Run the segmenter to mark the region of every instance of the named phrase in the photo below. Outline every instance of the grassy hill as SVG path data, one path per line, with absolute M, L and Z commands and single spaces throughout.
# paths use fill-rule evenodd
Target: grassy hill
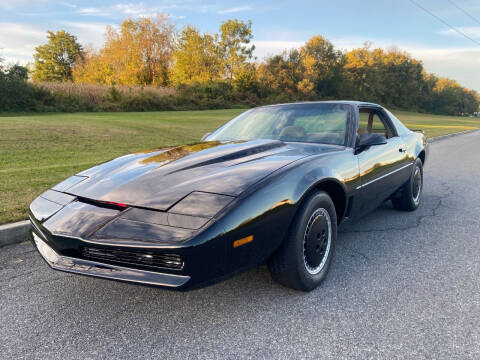
M 49 187 L 67 177 L 96 164 L 124 154 L 140 150 L 196 141 L 205 133 L 214 129 L 244 110 L 238 109 L 222 110 L 131 113 L 85 113 L 63 114 L 5 115 L 0 117 L 0 223 L 26 219 L 28 204 L 39 194 Z M 431 115 L 400 111 L 395 113 L 408 127 L 416 129 L 424 129 L 429 136 L 435 136 L 473 129 L 480 127 L 480 119 Z

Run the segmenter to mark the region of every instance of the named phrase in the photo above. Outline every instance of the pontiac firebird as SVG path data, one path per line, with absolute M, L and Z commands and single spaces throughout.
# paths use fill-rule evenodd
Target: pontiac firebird
M 349 101 L 328 101 L 263 106 L 244 112 L 195 144 L 143 151 L 120 157 L 74 175 L 41 194 L 30 204 L 31 239 L 40 254 L 53 269 L 79 274 L 181 290 L 202 286 L 266 263 L 274 279 L 285 286 L 304 291 L 315 289 L 326 276 L 332 260 L 339 225 L 363 215 L 389 199 L 398 210 L 414 211 L 420 204 L 423 185 L 423 169 L 427 153 L 427 143 L 424 133 L 409 130 L 389 111 L 377 104 Z

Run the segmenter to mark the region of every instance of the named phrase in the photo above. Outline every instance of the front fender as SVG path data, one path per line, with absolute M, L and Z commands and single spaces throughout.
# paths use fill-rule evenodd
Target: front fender
M 356 189 L 360 181 L 359 177 L 358 162 L 353 153 L 353 148 L 324 157 L 311 157 L 300 160 L 276 172 L 239 197 L 217 220 L 215 227 L 224 231 L 222 237 L 226 244 L 228 257 L 226 263 L 231 269 L 257 265 L 262 263 L 275 252 L 281 244 L 287 233 L 297 210 L 305 196 L 315 187 L 326 181 L 332 181 L 340 185 L 344 191 L 347 198 Z M 252 236 L 254 240 L 238 248 L 233 247 L 234 241 Z

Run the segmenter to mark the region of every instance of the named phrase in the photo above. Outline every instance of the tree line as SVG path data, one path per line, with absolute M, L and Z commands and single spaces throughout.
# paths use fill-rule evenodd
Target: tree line
M 107 27 L 104 44 L 99 50 L 79 44 L 75 36 L 65 31 L 48 32 L 48 43 L 35 48 L 34 63 L 31 69 L 31 77 L 34 82 L 72 82 L 76 84 L 102 84 L 109 88 L 109 99 L 113 103 L 121 98 L 115 92 L 115 86 L 156 86 L 176 88 L 176 95 L 170 95 L 170 100 L 159 100 L 146 93 L 127 100 L 140 105 L 140 110 L 169 106 L 182 108 L 227 107 L 236 104 L 251 105 L 304 100 L 347 99 L 374 102 L 399 109 L 444 114 L 471 114 L 479 111 L 480 97 L 478 93 L 463 87 L 453 80 L 426 73 L 423 63 L 398 48 L 380 49 L 366 43 L 363 47 L 347 51 L 338 49 L 322 35 L 314 36 L 302 46 L 259 60 L 254 57 L 252 23 L 234 19 L 223 22 L 216 33 L 202 32 L 190 24 L 178 32 L 165 15 L 160 14 L 154 17 L 124 20 L 118 28 Z

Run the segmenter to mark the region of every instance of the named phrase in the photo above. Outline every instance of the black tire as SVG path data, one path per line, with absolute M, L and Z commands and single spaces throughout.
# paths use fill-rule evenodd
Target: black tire
M 423 164 L 421 160 L 417 158 L 414 164 L 410 178 L 397 192 L 392 198 L 392 203 L 395 208 L 399 210 L 408 211 L 413 211 L 417 209 L 421 201 L 421 197 L 423 192 Z
M 268 262 L 269 269 L 274 280 L 287 287 L 303 291 L 310 291 L 314 289 L 323 281 L 327 274 L 333 257 L 337 235 L 337 218 L 334 204 L 329 196 L 324 191 L 319 191 L 305 199 L 296 215 L 288 233 L 280 248 Z

